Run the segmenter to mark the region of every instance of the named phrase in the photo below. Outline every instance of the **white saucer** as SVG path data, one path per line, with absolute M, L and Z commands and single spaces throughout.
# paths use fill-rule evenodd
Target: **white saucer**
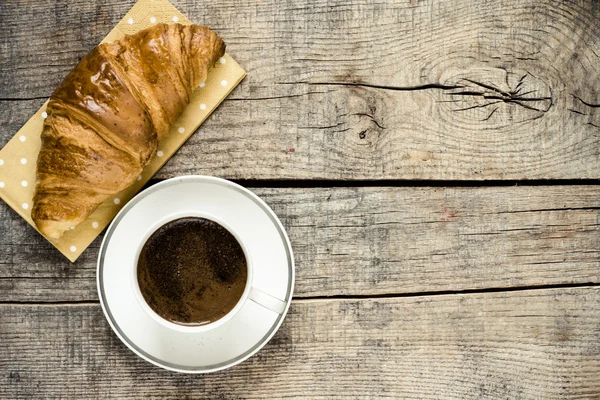
M 125 205 L 108 228 L 100 250 L 97 273 L 98 294 L 105 316 L 116 334 L 132 351 L 144 359 L 165 369 L 188 373 L 206 373 L 228 368 L 245 360 L 260 350 L 271 338 L 282 323 L 291 302 L 294 280 L 294 261 L 290 243 L 282 224 L 267 204 L 247 189 L 224 179 L 204 176 L 187 176 L 167 180 L 157 184 L 140 193 Z M 247 301 L 230 320 L 207 332 L 193 332 L 177 331 L 159 323 L 144 310 L 134 294 L 131 270 L 144 234 L 158 221 L 171 214 L 187 211 L 212 215 L 228 224 L 245 243 L 253 264 L 252 286 L 265 296 L 269 305 L 269 298 L 280 306 L 268 308 L 254 301 Z

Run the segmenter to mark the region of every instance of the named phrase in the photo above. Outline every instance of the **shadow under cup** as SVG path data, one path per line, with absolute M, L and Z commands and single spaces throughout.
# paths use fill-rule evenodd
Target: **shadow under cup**
M 155 320 L 164 326 L 178 331 L 191 332 L 207 331 L 222 325 L 234 316 L 242 307 L 250 295 L 252 279 L 252 263 L 246 246 L 237 233 L 225 222 L 209 214 L 189 211 L 170 215 L 158 221 L 149 229 L 140 242 L 132 269 L 131 280 L 135 296 L 141 307 Z M 191 315 L 197 318 L 173 318 L 178 315 Z M 147 257 L 151 252 L 159 258 L 153 260 Z M 202 230 L 207 234 L 202 237 Z

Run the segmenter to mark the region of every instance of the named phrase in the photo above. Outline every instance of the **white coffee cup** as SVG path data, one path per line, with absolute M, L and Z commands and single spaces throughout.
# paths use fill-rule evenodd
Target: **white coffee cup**
M 239 235 L 229 225 L 219 218 L 207 213 L 195 211 L 181 211 L 170 215 L 159 220 L 150 227 L 143 236 L 140 242 L 134 262 L 131 268 L 131 285 L 135 296 L 139 304 L 148 315 L 160 324 L 170 329 L 182 332 L 192 333 L 205 332 L 216 328 L 226 323 L 234 316 L 235 316 L 244 305 L 246 301 L 250 300 L 269 308 L 281 312 L 285 309 L 285 303 L 257 289 L 252 287 L 253 268 L 251 256 L 246 245 Z M 188 325 L 175 323 L 165 319 L 156 313 L 148 304 L 145 300 L 141 292 L 137 276 L 137 270 L 139 257 L 143 247 L 152 234 L 166 224 L 174 220 L 188 217 L 196 217 L 208 219 L 220 225 L 232 234 L 240 245 L 246 258 L 247 270 L 247 278 L 245 288 L 240 298 L 235 306 L 225 315 L 219 319 L 210 323 L 199 325 L 188 324 Z

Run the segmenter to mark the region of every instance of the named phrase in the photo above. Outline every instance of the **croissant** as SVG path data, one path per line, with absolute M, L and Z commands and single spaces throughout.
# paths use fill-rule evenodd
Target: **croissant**
M 225 45 L 219 36 L 207 27 L 176 24 L 156 24 L 149 28 L 111 43 L 101 44 L 86 55 L 57 88 L 50 98 L 41 136 L 42 144 L 37 161 L 36 184 L 33 201 L 32 218 L 40 232 L 49 238 L 58 239 L 64 231 L 79 224 L 104 201 L 132 184 L 155 153 L 159 143 L 190 101 L 191 93 L 207 76 L 208 71 L 224 53 Z

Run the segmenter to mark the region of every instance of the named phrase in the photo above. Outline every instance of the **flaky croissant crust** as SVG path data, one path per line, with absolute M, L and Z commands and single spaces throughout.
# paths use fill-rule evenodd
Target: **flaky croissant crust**
M 109 44 L 101 44 L 84 57 L 53 93 L 47 107 L 48 116 L 45 120 L 41 136 L 42 144 L 37 163 L 37 179 L 32 211 L 32 217 L 41 233 L 50 238 L 58 238 L 66 230 L 79 224 L 106 199 L 131 185 L 156 152 L 158 144 L 188 104 L 193 90 L 205 79 L 209 70 L 224 53 L 226 45 L 210 28 L 195 25 L 157 24 L 149 28 Z

